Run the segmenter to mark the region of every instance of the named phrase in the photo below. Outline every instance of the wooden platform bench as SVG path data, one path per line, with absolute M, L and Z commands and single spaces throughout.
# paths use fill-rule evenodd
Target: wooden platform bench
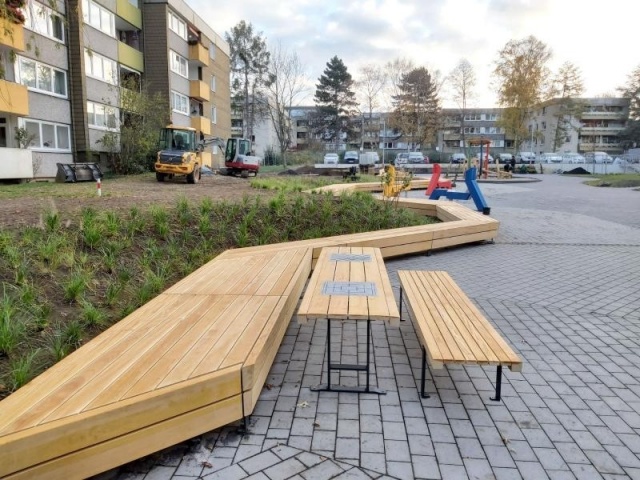
M 407 304 L 422 351 L 421 378 L 421 397 L 429 398 L 425 391 L 425 373 L 427 357 L 432 369 L 442 369 L 446 364 L 489 365 L 497 365 L 497 370 L 494 401 L 499 401 L 501 396 L 502 367 L 507 366 L 513 371 L 521 371 L 522 361 L 507 343 L 447 273 L 442 271 L 399 271 L 400 289 L 400 316 L 402 317 L 403 297 Z

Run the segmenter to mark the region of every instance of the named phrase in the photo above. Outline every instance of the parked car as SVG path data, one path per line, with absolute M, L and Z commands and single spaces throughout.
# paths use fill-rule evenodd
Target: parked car
M 328 153 L 324 155 L 324 164 L 338 164 L 339 162 L 339 157 L 337 153 Z
M 511 163 L 512 155 L 513 154 L 506 153 L 502 153 L 498 155 L 497 158 L 498 163 L 503 164 Z
M 408 152 L 402 152 L 397 154 L 394 163 L 396 167 L 406 163 L 408 162 L 409 154 Z
M 535 153 L 531 152 L 520 152 L 516 154 L 516 161 L 519 163 L 535 163 L 536 159 L 536 157 Z
M 565 163 L 576 164 L 582 164 L 586 163 L 586 160 L 584 156 L 580 154 L 576 153 L 565 153 L 563 156 L 563 162 Z
M 563 162 L 563 158 L 561 154 L 557 153 L 552 153 L 546 152 L 548 153 L 543 153 L 538 156 L 538 162 L 543 163 L 561 163 Z
M 466 155 L 463 153 L 455 153 L 450 156 L 450 163 L 454 164 L 461 163 L 465 163 L 467 160 Z
M 490 164 L 494 162 L 494 159 L 492 155 L 483 153 L 482 156 L 482 160 L 484 161 L 488 156 L 488 163 L 490 163 Z M 471 160 L 478 161 L 479 157 L 479 154 L 474 154 L 474 155 Z
M 595 152 L 589 152 L 585 154 L 585 158 L 587 163 L 597 163 L 599 164 L 604 163 L 608 164 L 613 163 L 613 158 L 605 152 L 601 152 L 597 151 Z
M 358 164 L 359 162 L 359 155 L 357 151 L 346 151 L 343 158 L 343 163 L 350 164 Z
M 420 164 L 429 163 L 429 158 L 424 156 L 421 152 L 409 152 L 407 163 L 412 164 Z

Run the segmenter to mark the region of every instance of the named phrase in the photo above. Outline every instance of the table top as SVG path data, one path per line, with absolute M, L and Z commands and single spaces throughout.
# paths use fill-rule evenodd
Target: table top
M 299 323 L 306 323 L 307 320 L 319 318 L 361 320 L 383 320 L 395 325 L 399 325 L 399 313 L 383 259 L 379 248 L 365 247 L 324 247 L 319 257 L 297 314 Z

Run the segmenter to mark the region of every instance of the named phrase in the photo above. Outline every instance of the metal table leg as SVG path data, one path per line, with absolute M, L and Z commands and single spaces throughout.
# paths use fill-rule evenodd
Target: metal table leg
M 331 320 L 327 318 L 327 383 L 311 387 L 310 391 L 333 391 L 342 392 L 365 393 L 386 394 L 385 390 L 370 386 L 370 346 L 372 343 L 371 320 L 367 320 L 367 335 L 366 362 L 364 365 L 354 364 L 331 364 L 331 354 L 330 339 L 331 341 L 330 328 Z M 366 371 L 366 387 L 349 387 L 331 384 L 331 370 Z

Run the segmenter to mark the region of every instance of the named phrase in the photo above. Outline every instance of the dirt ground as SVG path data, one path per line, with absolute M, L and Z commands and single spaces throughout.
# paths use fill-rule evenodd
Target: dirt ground
M 250 179 L 216 175 L 202 177 L 199 183 L 192 185 L 186 184 L 184 179 L 159 183 L 153 174 L 146 174 L 112 180 L 105 179 L 102 183 L 102 196 L 98 197 L 96 184 L 92 182 L 73 183 L 50 185 L 29 185 L 27 189 L 22 185 L 10 186 L 16 188 L 15 192 L 24 191 L 24 196 L 5 192 L 0 197 L 0 228 L 18 228 L 22 226 L 36 226 L 40 224 L 45 213 L 49 211 L 59 211 L 63 222 L 74 221 L 83 207 L 92 207 L 102 210 L 112 210 L 128 212 L 133 206 L 143 209 L 156 205 L 175 206 L 180 198 L 186 197 L 192 204 L 199 204 L 203 198 L 210 198 L 215 201 L 239 201 L 246 195 L 272 197 L 274 192 L 250 187 Z

